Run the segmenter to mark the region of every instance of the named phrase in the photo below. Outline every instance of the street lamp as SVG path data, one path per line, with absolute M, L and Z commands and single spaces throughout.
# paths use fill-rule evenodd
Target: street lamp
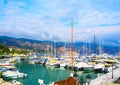
M 113 63 L 112 65 L 112 79 L 113 77 Z

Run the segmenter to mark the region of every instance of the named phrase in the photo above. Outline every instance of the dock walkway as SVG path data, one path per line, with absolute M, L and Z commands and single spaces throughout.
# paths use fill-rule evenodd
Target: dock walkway
M 118 78 L 119 80 L 120 76 L 120 68 L 113 70 L 113 79 L 112 76 L 112 72 L 110 72 L 104 75 L 100 76 L 97 78 L 92 80 L 90 84 L 91 85 L 113 85 L 109 83 L 115 82 Z
M 1 77 L 0 79 L 0 85 L 24 85 L 20 82 L 15 80 L 16 81 L 13 80 L 8 82 L 4 81 Z

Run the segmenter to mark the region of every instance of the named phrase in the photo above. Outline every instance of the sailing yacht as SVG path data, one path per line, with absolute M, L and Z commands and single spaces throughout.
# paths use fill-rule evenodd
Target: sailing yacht
M 71 63 L 72 71 L 69 77 L 65 80 L 55 82 L 54 85 L 79 85 L 80 83 L 78 76 L 75 72 L 74 74 L 73 68 L 74 70 L 74 51 L 73 53 L 74 49 L 74 47 L 73 40 L 74 42 L 73 37 L 73 20 L 72 18 L 71 27 L 71 35 L 72 33 L 71 38 L 72 43 L 71 50 Z
M 57 81 L 49 85 L 79 85 L 80 83 L 80 79 L 79 79 L 77 74 L 76 73 L 75 74 L 73 70 L 74 64 L 74 52 L 73 54 L 74 49 L 73 38 L 73 20 L 72 18 L 71 27 L 71 35 L 72 33 L 71 38 L 72 43 L 71 50 L 71 64 L 70 62 L 71 65 L 70 66 L 72 67 L 72 71 L 70 75 L 67 79 L 59 81 Z M 39 79 L 38 78 L 38 83 L 39 81 L 40 85 L 43 84 L 43 80 Z M 62 64 L 61 63 L 61 65 L 62 65 Z

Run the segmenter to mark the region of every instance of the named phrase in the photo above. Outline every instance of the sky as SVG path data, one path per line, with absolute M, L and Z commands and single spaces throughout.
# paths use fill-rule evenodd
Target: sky
M 98 42 L 102 40 L 103 42 L 108 43 L 112 45 L 114 45 L 120 41 L 120 0 L 0 0 L 0 36 L 8 36 L 20 38 L 26 38 L 38 40 L 44 40 L 61 41 L 68 42 L 66 41 L 71 41 L 71 19 L 73 19 L 73 24 L 74 32 L 73 30 L 74 36 L 74 41 L 76 42 L 80 41 L 85 42 L 92 42 L 94 34 L 96 35 L 96 38 Z

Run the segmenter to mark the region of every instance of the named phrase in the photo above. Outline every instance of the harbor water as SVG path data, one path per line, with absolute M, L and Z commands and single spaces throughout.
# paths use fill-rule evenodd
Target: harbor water
M 71 72 L 69 69 L 65 70 L 65 69 L 63 70 L 62 68 L 62 70 L 58 68 L 55 68 L 42 66 L 38 64 L 31 64 L 29 63 L 29 59 L 26 59 L 22 61 L 16 63 L 15 65 L 19 71 L 25 73 L 29 75 L 25 78 L 22 78 L 18 80 L 20 81 L 25 85 L 39 85 L 38 80 L 39 79 L 45 80 L 44 81 L 44 83 L 47 84 L 51 82 L 62 80 L 63 80 L 69 77 L 69 76 Z M 84 83 L 85 81 L 86 83 L 86 77 L 87 73 L 85 73 L 81 75 L 78 76 L 82 77 Z M 96 78 L 97 76 L 97 74 L 93 73 L 91 73 L 92 79 Z

